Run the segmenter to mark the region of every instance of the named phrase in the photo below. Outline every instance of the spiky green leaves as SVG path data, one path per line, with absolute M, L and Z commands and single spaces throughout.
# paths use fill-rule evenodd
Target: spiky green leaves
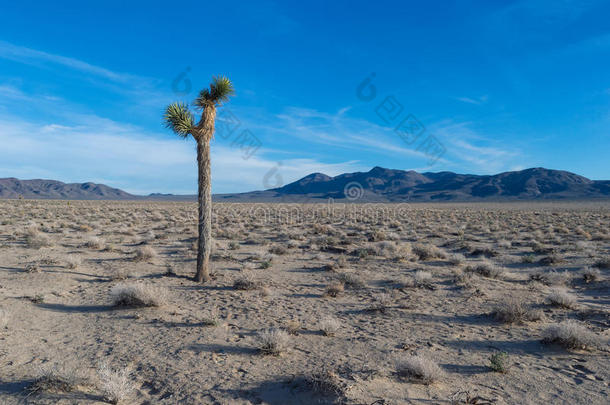
M 232 82 L 226 76 L 214 76 L 208 88 L 201 90 L 199 95 L 195 101 L 195 105 L 200 108 L 204 108 L 208 105 L 217 105 L 228 100 L 235 92 Z
M 195 125 L 193 115 L 189 110 L 187 105 L 182 103 L 173 103 L 168 106 L 164 115 L 164 119 L 166 126 L 172 130 L 178 135 L 185 138 L 191 133 Z

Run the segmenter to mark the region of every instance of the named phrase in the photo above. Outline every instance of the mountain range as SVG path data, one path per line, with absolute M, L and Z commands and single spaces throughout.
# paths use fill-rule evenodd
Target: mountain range
M 367 172 L 347 173 L 332 177 L 321 173 L 314 173 L 292 183 L 272 189 L 243 193 L 214 195 L 214 201 L 241 202 L 312 202 L 333 199 L 344 202 L 379 202 L 487 201 L 574 199 L 589 199 L 610 198 L 610 180 L 593 180 L 565 171 L 536 168 L 490 175 L 459 174 L 451 172 L 423 173 L 375 167 Z M 68 184 L 52 180 L 20 180 L 13 178 L 0 179 L 0 198 L 54 199 L 113 200 L 147 200 L 192 201 L 196 199 L 195 195 L 152 194 L 145 196 L 134 195 L 102 184 L 88 183 L 76 183 Z

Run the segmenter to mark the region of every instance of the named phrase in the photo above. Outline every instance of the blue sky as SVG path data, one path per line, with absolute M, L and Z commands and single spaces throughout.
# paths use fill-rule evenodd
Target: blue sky
M 374 1 L 312 1 L 304 2 L 141 2 L 105 1 L 9 2 L 2 5 L 0 20 L 0 177 L 49 178 L 69 182 L 100 182 L 135 193 L 165 192 L 195 193 L 196 179 L 194 142 L 179 139 L 161 126 L 162 109 L 171 101 L 191 101 L 213 74 L 226 74 L 232 79 L 238 93 L 218 118 L 224 132 L 213 141 L 213 193 L 251 191 L 285 184 L 315 171 L 333 175 L 353 171 L 365 171 L 376 165 L 390 168 L 487 174 L 538 166 L 572 171 L 593 179 L 610 179 L 610 30 L 608 1 L 446 1 L 436 2 Z M 409 137 L 394 128 L 409 116 L 418 124 Z M 239 122 L 233 133 L 226 129 Z M 435 144 L 434 154 L 426 146 Z

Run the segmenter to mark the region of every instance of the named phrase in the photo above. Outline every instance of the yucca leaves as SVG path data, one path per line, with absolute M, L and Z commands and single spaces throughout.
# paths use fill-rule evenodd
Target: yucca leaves
M 217 105 L 228 100 L 235 92 L 232 82 L 226 76 L 214 76 L 209 87 L 200 91 L 199 95 L 195 101 L 195 105 L 200 108 L 204 108 L 208 105 Z
M 187 105 L 182 103 L 172 103 L 167 108 L 163 118 L 167 127 L 174 131 L 178 135 L 185 138 L 191 133 L 195 125 L 193 115 L 189 110 Z

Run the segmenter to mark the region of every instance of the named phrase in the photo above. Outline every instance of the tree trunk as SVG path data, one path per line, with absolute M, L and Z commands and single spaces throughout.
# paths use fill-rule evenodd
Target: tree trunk
M 199 211 L 197 268 L 195 277 L 195 281 L 200 282 L 206 282 L 210 279 L 209 272 L 209 259 L 212 245 L 211 224 L 212 209 L 211 188 L 211 172 L 210 141 L 214 133 L 215 107 L 205 107 L 200 124 L 198 125 L 197 147 L 198 173 L 198 213 Z

